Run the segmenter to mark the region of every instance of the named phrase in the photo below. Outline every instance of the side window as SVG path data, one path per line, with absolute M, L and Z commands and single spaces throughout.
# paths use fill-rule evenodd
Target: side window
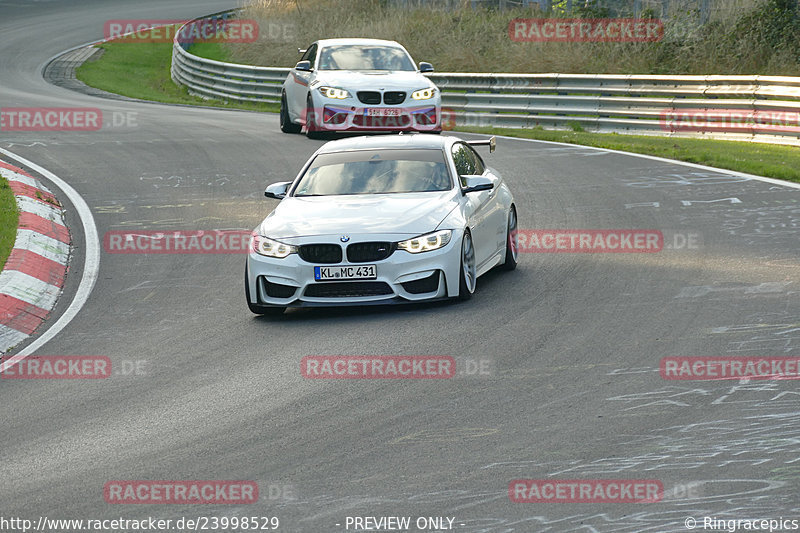
M 313 45 L 309 47 L 305 53 L 301 58 L 301 60 L 306 60 L 310 61 L 312 70 L 315 66 L 316 55 L 317 49 L 317 44 L 313 44 Z
M 459 177 L 466 175 L 479 175 L 483 173 L 485 168 L 481 159 L 470 147 L 462 143 L 453 144 L 452 152 L 454 163 Z M 460 185 L 465 186 L 463 178 Z
M 465 146 L 461 143 L 453 144 L 452 151 L 452 155 L 457 174 L 460 178 L 461 176 L 471 174 L 472 163 L 471 158 Z M 460 183 L 463 187 L 465 184 L 463 178 Z
M 467 148 L 471 154 L 474 160 L 475 166 L 473 174 L 478 175 L 482 175 L 485 170 L 485 166 L 481 158 L 473 148 L 468 146 Z

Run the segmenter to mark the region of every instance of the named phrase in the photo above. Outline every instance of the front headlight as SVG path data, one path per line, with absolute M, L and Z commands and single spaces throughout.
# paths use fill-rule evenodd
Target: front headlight
M 320 93 L 324 96 L 329 98 L 336 99 L 345 99 L 350 97 L 350 93 L 346 90 L 338 88 L 324 86 L 319 88 Z
M 413 100 L 424 100 L 433 98 L 435 94 L 436 90 L 435 88 L 428 88 L 424 89 L 421 89 L 413 92 L 411 96 Z
M 255 234 L 253 235 L 252 246 L 253 250 L 257 253 L 264 256 L 276 258 L 284 258 L 293 253 L 297 253 L 297 247 L 267 238 L 261 235 Z
M 412 253 L 418 253 L 436 250 L 446 246 L 451 240 L 452 230 L 442 230 L 436 232 L 424 235 L 403 241 L 397 243 L 397 248 Z

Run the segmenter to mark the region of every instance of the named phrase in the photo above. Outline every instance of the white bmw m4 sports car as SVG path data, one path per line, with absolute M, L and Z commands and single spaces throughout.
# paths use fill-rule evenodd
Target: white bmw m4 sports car
M 434 71 L 430 63 L 422 62 L 417 67 L 408 52 L 398 42 L 374 39 L 328 39 L 315 42 L 302 52 L 301 61 L 292 69 L 282 87 L 280 118 L 281 131 L 288 133 L 299 133 L 304 125 L 308 137 L 318 137 L 326 132 L 361 131 L 410 131 L 441 132 L 441 96 L 435 85 L 421 73 Z
M 349 138 L 328 142 L 313 154 L 293 181 L 272 184 L 265 190 L 265 196 L 282 200 L 254 231 L 246 265 L 245 289 L 248 306 L 255 314 L 279 314 L 287 307 L 301 307 L 384 304 L 456 298 L 469 299 L 475 290 L 477 278 L 494 267 L 513 270 L 517 263 L 517 215 L 512 194 L 500 175 L 485 164 L 473 147 L 486 144 L 494 151 L 494 139 L 468 142 L 452 136 L 414 134 Z

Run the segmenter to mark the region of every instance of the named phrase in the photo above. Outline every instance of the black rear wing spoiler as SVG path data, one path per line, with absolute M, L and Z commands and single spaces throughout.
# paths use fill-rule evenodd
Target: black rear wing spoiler
M 466 141 L 467 144 L 473 146 L 489 146 L 490 154 L 496 150 L 496 139 L 494 135 L 488 139 L 476 140 L 470 140 Z

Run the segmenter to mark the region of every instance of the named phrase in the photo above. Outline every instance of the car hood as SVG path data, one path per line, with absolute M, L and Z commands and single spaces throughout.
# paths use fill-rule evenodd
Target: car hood
M 259 230 L 262 235 L 276 239 L 318 235 L 341 234 L 395 234 L 415 236 L 433 231 L 458 204 L 454 191 L 436 192 L 356 195 L 350 196 L 286 197 L 262 223 Z
M 344 70 L 326 71 L 317 71 L 316 78 L 319 85 L 328 85 L 340 88 L 359 90 L 364 89 L 382 89 L 390 91 L 396 90 L 409 91 L 430 87 L 434 84 L 420 73 L 413 71 L 350 71 Z

